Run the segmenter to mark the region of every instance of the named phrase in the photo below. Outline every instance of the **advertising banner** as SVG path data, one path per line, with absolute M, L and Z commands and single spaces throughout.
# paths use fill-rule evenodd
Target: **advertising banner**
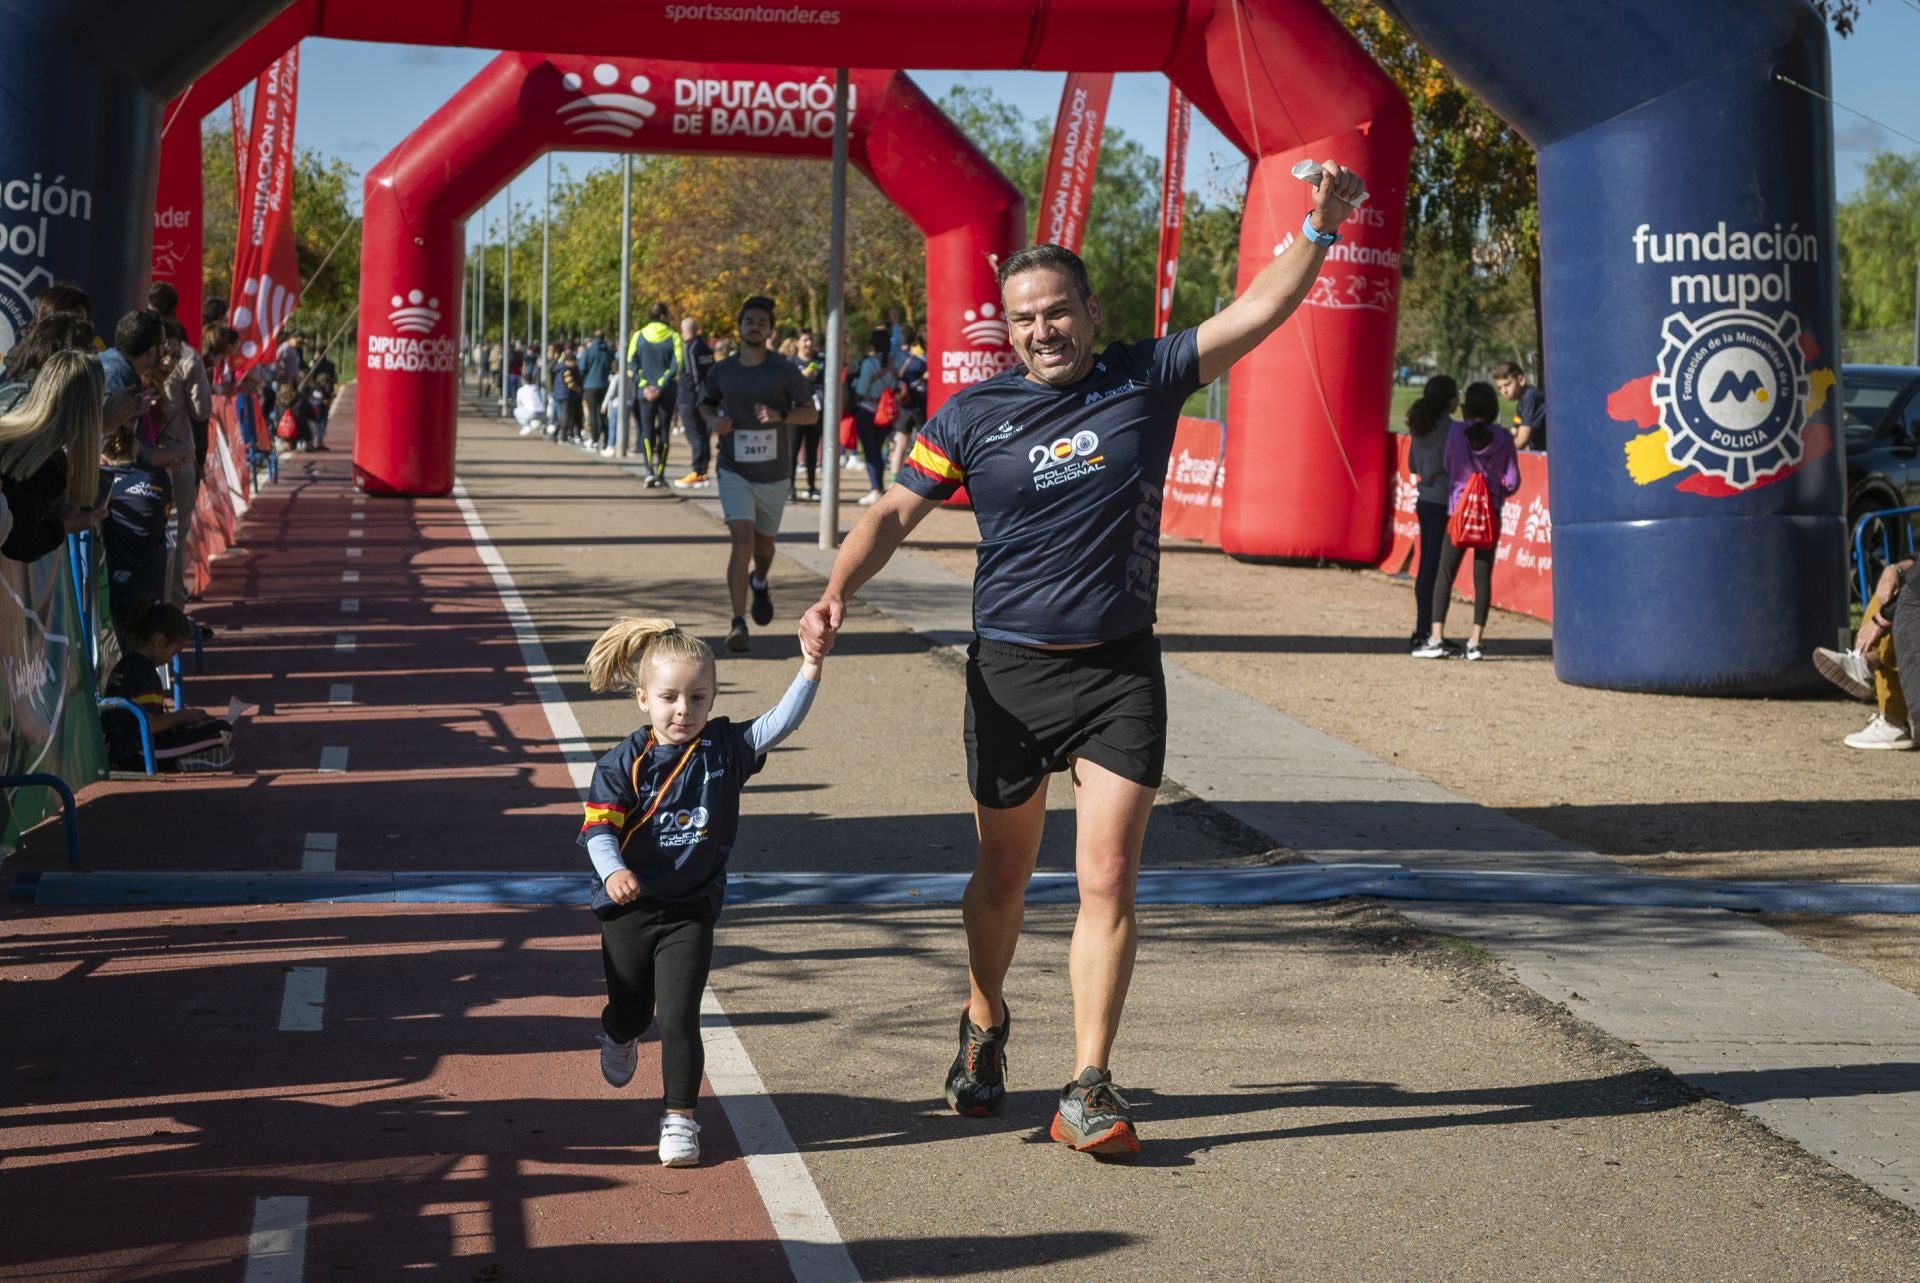
M 250 504 L 251 471 L 246 462 L 246 449 L 240 437 L 234 396 L 215 395 L 209 430 L 209 444 L 205 474 L 200 485 L 192 525 L 193 566 L 189 567 L 187 581 L 191 591 L 203 592 L 211 577 L 211 563 L 235 542 L 242 517 Z
M 231 360 L 238 372 L 274 358 L 279 330 L 297 306 L 299 285 L 292 226 L 293 143 L 297 94 L 298 50 L 296 46 L 271 64 L 256 84 L 252 124 L 246 149 L 230 316 L 242 338 Z
M 1068 74 L 1058 114 L 1036 222 L 1034 242 L 1058 244 L 1078 254 L 1082 248 L 1101 139 L 1113 77 L 1111 73 L 1075 73 Z
M 1168 330 L 1176 282 L 1184 198 L 1184 174 L 1192 107 L 1178 88 L 1170 85 L 1161 200 L 1161 217 L 1157 266 L 1154 334 L 1156 338 L 1165 336 Z
M 57 775 L 76 790 L 105 775 L 105 753 L 94 696 L 95 684 L 91 647 L 84 633 L 66 545 L 29 565 L 0 558 L 0 675 L 4 676 L 6 697 L 0 722 L 0 774 L 45 773 Z M 14 846 L 22 832 L 58 809 L 58 798 L 50 789 L 31 787 L 0 791 L 0 845 Z
M 1225 427 L 1219 421 L 1182 416 L 1179 420 L 1169 466 L 1162 512 L 1162 534 L 1199 541 L 1214 547 L 1219 546 L 1224 466 Z
M 199 347 L 203 285 L 201 137 L 198 122 L 184 118 L 184 96 L 169 104 L 161 146 L 160 182 L 153 216 L 152 281 L 172 283 L 180 297 L 176 317 L 186 329 L 189 344 Z

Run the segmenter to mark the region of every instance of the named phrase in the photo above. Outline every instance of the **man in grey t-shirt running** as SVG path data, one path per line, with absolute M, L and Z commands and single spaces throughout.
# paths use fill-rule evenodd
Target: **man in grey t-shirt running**
M 733 617 L 726 641 L 729 651 L 745 652 L 750 644 L 745 605 L 751 588 L 753 622 L 761 627 L 771 622 L 774 614 L 767 578 L 790 483 L 793 454 L 793 426 L 812 424 L 818 417 L 810 383 L 797 367 L 767 346 L 774 329 L 774 303 L 769 297 L 755 296 L 744 300 L 738 316 L 739 353 L 715 364 L 702 380 L 699 411 L 715 437 L 719 498 L 732 543 L 727 576 Z

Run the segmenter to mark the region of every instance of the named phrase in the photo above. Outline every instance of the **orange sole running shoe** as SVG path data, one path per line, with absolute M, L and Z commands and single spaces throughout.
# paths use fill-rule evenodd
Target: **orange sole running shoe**
M 1078 1078 L 1064 1088 L 1050 1130 L 1051 1138 L 1080 1152 L 1104 1156 L 1132 1156 L 1140 1153 L 1140 1141 L 1131 1121 L 1128 1103 L 1115 1087 L 1106 1071 L 1088 1066 Z

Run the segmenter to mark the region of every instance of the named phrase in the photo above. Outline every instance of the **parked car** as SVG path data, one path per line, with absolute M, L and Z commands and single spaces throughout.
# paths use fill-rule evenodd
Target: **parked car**
M 1845 448 L 1848 476 L 1848 520 L 1849 538 L 1856 522 L 1872 511 L 1920 505 L 1920 401 L 1920 367 L 1848 364 L 1843 367 Z M 1889 552 L 1894 560 L 1912 555 L 1915 544 L 1915 526 L 1912 515 L 1895 526 L 1890 543 L 1883 549 L 1875 539 L 1867 550 L 1869 587 L 1877 576 Z M 1858 567 L 1853 580 L 1857 589 Z

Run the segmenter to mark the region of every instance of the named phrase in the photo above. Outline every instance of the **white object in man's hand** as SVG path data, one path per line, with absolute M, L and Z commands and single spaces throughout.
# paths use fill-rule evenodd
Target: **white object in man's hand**
M 1309 159 L 1303 159 L 1292 166 L 1290 173 L 1296 178 L 1318 187 L 1325 172 L 1322 163 Z M 1349 170 L 1341 170 L 1340 177 L 1350 177 L 1358 187 L 1357 194 L 1350 196 L 1336 192 L 1347 204 L 1356 208 L 1366 202 L 1370 196 L 1358 175 Z

